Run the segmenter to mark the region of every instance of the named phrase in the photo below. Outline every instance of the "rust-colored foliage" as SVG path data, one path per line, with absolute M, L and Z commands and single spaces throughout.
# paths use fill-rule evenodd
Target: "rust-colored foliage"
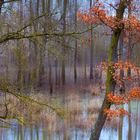
M 140 87 L 135 87 L 131 89 L 129 93 L 128 98 L 130 100 L 140 99 Z
M 107 63 L 109 62 L 103 62 L 100 64 L 100 68 L 99 65 L 97 68 L 99 67 L 100 69 L 101 66 L 102 70 L 106 71 L 108 69 L 109 65 L 111 65 L 112 65 L 114 70 L 116 71 L 113 73 L 111 71 L 109 72 L 113 74 L 113 77 L 117 84 L 120 85 L 123 83 L 121 82 L 130 81 L 131 81 L 135 79 L 138 74 L 138 73 L 140 69 L 137 67 L 132 63 L 127 61 L 123 62 L 124 61 L 119 61 L 115 63 L 112 62 L 111 64 Z M 134 73 L 130 76 L 126 75 L 126 74 L 128 70 L 129 69 L 133 70 Z M 121 76 L 121 69 L 125 74 L 122 78 Z
M 133 88 L 126 94 L 122 96 L 123 95 L 113 95 L 112 93 L 108 94 L 108 101 L 115 105 L 119 105 L 127 103 L 131 101 L 132 100 L 136 100 L 140 99 L 140 87 L 135 87 Z M 129 113 L 124 109 L 119 108 L 121 109 L 117 109 L 113 110 L 115 109 L 110 109 L 106 110 L 106 108 L 104 111 L 107 115 L 109 118 L 114 117 L 122 116 L 124 115 L 128 115 Z
M 86 23 L 89 24 L 102 24 L 106 25 L 112 29 L 121 28 L 123 27 L 125 30 L 130 31 L 140 31 L 140 22 L 136 16 L 134 15 L 132 15 L 127 18 L 125 18 L 121 20 L 118 19 L 114 16 L 107 13 L 109 13 L 106 7 L 107 7 L 106 2 L 107 4 L 107 1 L 103 3 L 98 1 L 97 1 L 92 8 L 91 7 L 88 11 L 82 12 L 78 12 L 77 16 Z M 118 4 L 114 5 L 110 3 L 110 4 L 108 3 L 109 6 L 116 10 L 117 6 L 117 5 Z M 131 10 L 135 8 L 131 3 Z
M 113 109 L 106 109 L 105 108 L 104 113 L 107 114 L 108 119 L 109 118 L 113 117 L 117 117 L 126 115 L 130 115 L 128 114 L 130 113 L 122 108 L 121 108 L 117 110 Z
M 107 98 L 108 96 L 108 101 L 112 104 L 113 104 L 118 107 L 115 110 L 111 109 L 105 110 L 105 112 L 109 118 L 112 117 L 116 117 L 122 115 L 122 116 L 124 115 L 128 115 L 128 112 L 126 110 L 118 109 L 120 107 L 117 105 L 126 104 L 132 100 L 140 99 L 140 87 L 134 87 L 125 94 L 121 95 L 120 94 L 115 92 L 116 93 L 108 93 Z M 133 78 L 134 80 L 135 76 L 139 76 L 139 68 L 137 67 L 132 63 L 125 61 L 127 62 L 119 61 L 118 62 L 113 64 L 112 62 L 113 68 L 115 70 L 115 74 L 114 72 L 113 77 L 116 82 L 119 86 L 126 81 L 128 82 L 128 80 L 133 82 Z M 128 77 L 127 75 L 125 75 L 122 77 L 121 78 L 120 71 L 123 70 L 126 74 L 129 67 L 132 71 L 133 69 L 133 72 L 131 76 L 132 77 Z M 108 63 L 104 62 L 102 63 L 101 64 L 102 67 L 105 71 L 109 65 Z
M 111 7 L 116 12 L 117 7 L 118 9 L 119 4 L 115 3 L 115 4 L 109 2 L 111 1 L 107 0 L 104 2 L 100 2 L 100 0 L 97 0 L 92 8 L 91 7 L 88 11 L 82 12 L 78 12 L 78 14 L 77 14 L 80 20 L 81 20 L 88 24 L 105 25 L 111 29 L 112 30 L 118 29 L 121 28 L 124 33 L 126 43 L 128 43 L 128 37 L 133 34 L 134 34 L 138 37 L 137 33 L 138 35 L 140 31 L 140 22 L 138 18 L 137 18 L 135 14 L 132 14 L 126 17 L 126 16 L 122 19 L 118 17 L 118 18 L 109 13 L 106 7 L 107 7 L 106 3 L 107 5 L 107 2 L 109 7 Z M 111 69 L 109 73 L 113 74 L 113 79 L 116 83 L 116 84 L 120 86 L 120 87 L 126 83 L 124 83 L 125 81 L 129 82 L 133 81 L 135 78 L 136 73 L 139 73 L 139 68 L 136 67 L 133 63 L 126 61 L 127 62 L 119 61 L 117 63 L 113 63 L 113 62 L 110 63 L 106 62 L 102 62 L 101 66 L 102 68 L 102 70 L 107 70 L 109 66 L 111 66 L 113 70 L 113 73 Z M 120 96 L 118 92 L 116 96 L 116 93 L 108 93 L 108 101 L 113 104 L 118 105 L 122 104 L 127 103 L 132 100 L 140 98 L 140 90 L 139 86 L 137 89 L 136 87 L 132 89 L 126 94 L 121 95 Z M 125 110 L 121 108 L 119 109 L 114 110 L 112 109 L 104 110 L 108 117 L 112 117 L 124 115 L 128 115 L 129 113 Z M 131 1 L 131 6 L 130 3 L 127 3 L 127 9 L 131 11 L 135 9 L 135 8 L 132 2 L 134 1 Z M 129 69 L 133 70 L 135 74 L 130 76 L 127 74 L 125 73 L 127 73 Z M 121 74 L 122 70 L 125 74 L 122 76 Z
M 116 105 L 118 105 L 123 104 L 128 102 L 128 101 L 124 96 L 120 95 L 114 95 L 111 93 L 109 94 L 108 95 L 108 101 Z

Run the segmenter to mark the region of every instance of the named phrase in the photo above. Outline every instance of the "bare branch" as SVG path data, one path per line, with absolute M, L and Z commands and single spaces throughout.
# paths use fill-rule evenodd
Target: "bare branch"
M 69 32 L 65 33 L 61 32 L 58 32 L 54 33 L 56 32 L 49 33 L 45 33 L 41 32 L 35 33 L 29 35 L 25 35 L 23 32 L 23 34 L 20 32 L 15 32 L 9 33 L 5 35 L 2 35 L 0 38 L 0 43 L 3 43 L 7 41 L 21 39 L 27 39 L 31 38 L 40 37 L 46 36 L 47 38 L 51 38 L 59 36 L 59 37 L 68 36 L 72 36 L 82 34 L 87 32 L 91 30 L 91 28 L 89 28 L 83 31 L 77 32 Z M 97 27 L 97 25 L 93 27 L 93 28 Z

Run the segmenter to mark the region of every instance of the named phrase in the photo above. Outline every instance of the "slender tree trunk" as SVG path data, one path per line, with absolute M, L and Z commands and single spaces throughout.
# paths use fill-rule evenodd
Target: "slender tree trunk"
M 29 50 L 28 63 L 28 88 L 31 90 L 33 88 L 33 84 L 32 71 L 33 60 L 32 59 L 32 51 L 31 46 L 32 48 L 32 43 L 30 39 L 29 42 Z
M 119 61 L 123 60 L 123 32 L 122 32 L 119 39 L 118 52 L 118 60 L 121 60 Z M 124 69 L 120 69 L 120 77 L 121 83 L 119 91 L 120 91 L 120 94 L 125 94 L 125 84 L 123 80 L 124 76 Z M 120 119 L 119 122 L 119 127 L 118 130 L 119 128 L 118 133 L 118 140 L 122 140 L 123 138 L 123 116 L 120 116 L 119 119 Z M 124 106 L 122 103 L 121 108 L 124 108 Z
M 4 1 L 5 0 L 0 0 L 0 15 L 1 13 L 2 6 L 4 2 Z
M 24 69 L 23 62 L 24 64 L 23 59 L 23 51 L 22 53 L 23 49 L 23 41 L 21 40 L 17 40 L 16 56 L 17 58 L 18 66 L 17 79 L 18 89 L 20 92 L 23 88 L 24 74 Z M 23 23 L 23 11 L 22 13 L 23 9 L 23 7 L 22 3 L 23 5 L 22 1 L 20 1 L 19 6 L 20 20 L 19 22 L 22 27 Z
M 90 140 L 99 140 L 100 134 L 106 120 L 107 116 L 108 115 L 104 113 L 105 108 L 106 109 L 109 109 L 111 107 L 111 103 L 108 101 L 107 96 L 110 92 L 113 92 L 114 94 L 115 86 L 116 82 L 115 81 L 113 78 L 113 76 L 115 72 L 114 68 L 113 67 L 113 62 L 114 64 L 117 60 L 118 59 L 117 52 L 118 41 L 122 30 L 123 28 L 123 27 L 121 28 L 116 28 L 113 32 L 110 45 L 109 47 L 108 62 L 109 64 L 107 72 L 106 90 L 106 92 L 104 100 L 100 111 L 96 122 L 95 125 L 96 126 L 92 129 L 91 134 Z M 126 0 L 122 0 L 124 1 L 120 1 L 119 5 L 116 11 L 116 16 L 118 20 L 119 20 L 123 19 L 124 11 L 126 7 Z
M 119 128 L 118 133 L 118 140 L 122 140 L 123 139 L 122 135 L 123 137 L 122 133 L 123 135 L 123 116 L 120 116 L 119 119 L 120 119 L 119 122 L 119 126 L 118 130 Z M 121 107 L 123 108 L 124 107 L 122 103 Z
M 132 51 L 132 47 L 131 44 L 132 46 L 131 33 L 129 33 L 129 40 L 128 44 L 127 57 L 127 61 L 130 62 L 131 58 Z M 128 0 L 129 5 L 128 6 L 128 18 L 130 18 L 132 12 L 131 7 L 132 9 L 131 4 L 131 0 Z M 131 69 L 132 68 L 128 67 L 127 74 L 128 77 L 131 77 Z
M 48 68 L 49 76 L 48 74 L 49 78 L 49 90 L 51 96 L 53 92 L 53 84 L 52 71 L 52 58 L 50 52 L 48 52 Z M 46 30 L 50 31 L 51 23 L 50 12 L 51 14 L 51 0 L 47 0 L 46 6 L 47 8 L 47 12 L 49 16 L 47 20 L 47 17 L 46 20 L 47 26 L 45 30 Z
M 94 79 L 93 78 L 93 56 L 94 58 L 93 52 L 94 48 L 93 35 L 93 31 L 92 26 L 93 26 L 91 23 L 91 32 L 90 37 L 91 41 L 90 52 L 90 80 Z M 92 0 L 90 0 L 90 8 L 91 8 L 93 4 Z
M 134 140 L 138 139 L 137 138 L 137 134 L 138 126 L 139 112 L 139 101 L 137 101 L 136 112 L 136 116 L 135 129 Z
M 56 57 L 55 62 L 55 84 L 58 85 L 58 61 Z
M 34 73 L 33 75 L 34 70 L 34 66 L 33 63 L 34 65 L 33 54 L 33 48 L 32 50 L 33 46 L 33 41 L 31 40 L 29 40 L 29 56 L 28 60 L 29 58 L 28 62 L 29 60 L 28 65 L 28 70 L 29 68 L 28 72 L 29 71 L 28 73 L 29 77 L 28 75 L 29 79 L 28 77 L 29 81 L 28 80 L 30 90 L 34 89 L 33 88 L 35 78 L 34 80 Z M 32 0 L 30 0 L 29 6 L 30 8 L 30 22 L 32 20 L 33 16 L 33 15 Z M 32 32 L 32 27 L 30 27 L 30 32 Z
M 44 81 L 45 66 L 44 64 L 45 56 L 45 51 L 46 41 L 47 41 L 46 37 L 43 37 L 42 39 L 42 43 L 39 50 L 40 50 L 39 55 L 40 53 L 39 60 L 40 58 L 39 62 L 40 60 L 39 71 L 39 86 L 42 86 Z M 45 6 L 45 0 L 41 0 L 42 8 L 42 13 L 45 14 L 46 13 Z M 44 28 L 46 28 L 45 24 L 46 25 L 44 20 L 44 25 L 43 29 L 46 33 L 46 29 Z M 45 21 L 46 16 L 44 19 Z
M 78 46 L 77 42 L 77 38 L 75 41 L 75 46 L 74 59 L 74 81 L 76 84 L 77 80 L 77 44 Z M 75 33 L 77 30 L 77 0 L 75 0 Z
M 122 32 L 119 39 L 118 52 L 118 60 L 123 60 L 123 32 Z
M 119 43 L 119 44 L 118 48 L 119 46 L 118 51 L 118 60 L 121 60 L 119 61 L 123 60 L 123 31 L 120 36 Z M 124 76 L 124 69 L 122 69 L 124 68 L 120 69 L 120 79 L 121 81 L 120 88 L 119 91 L 120 89 L 120 94 L 124 94 L 125 92 L 125 84 L 123 80 Z
M 10 73 L 9 73 L 9 61 L 11 59 L 12 60 L 12 58 L 9 57 L 12 57 L 10 56 L 11 50 L 8 47 L 6 47 L 6 55 L 8 56 L 6 57 L 5 64 L 6 65 L 6 81 L 9 81 L 10 78 L 9 78 L 9 75 Z M 7 27 L 7 31 L 9 33 L 9 26 Z M 11 61 L 13 63 L 13 61 Z M 10 58 L 10 59 L 9 58 Z
M 48 59 L 49 73 L 49 91 L 52 96 L 53 91 L 53 87 L 52 76 L 52 68 L 50 58 L 49 54 L 48 56 L 49 58 Z
M 86 85 L 87 79 L 87 51 L 85 47 L 84 52 L 84 79 Z
M 128 52 L 127 59 L 129 63 L 131 59 L 132 48 L 131 45 L 132 44 L 131 39 L 131 35 L 129 32 L 129 37 L 128 48 Z M 128 122 L 129 126 L 128 133 L 128 140 L 131 140 L 132 138 L 132 129 L 131 118 L 132 117 L 128 116 Z M 129 3 L 128 8 L 128 18 L 130 18 L 132 10 L 131 12 L 131 0 L 128 0 Z M 131 77 L 131 69 L 132 68 L 128 67 L 127 74 L 128 77 Z M 128 110 L 131 115 L 131 102 L 129 102 L 128 105 Z
M 62 74 L 61 72 L 62 80 L 62 85 L 65 85 L 66 80 L 65 73 L 65 63 L 66 59 L 65 61 L 66 50 L 65 46 L 66 44 L 65 37 L 63 37 L 63 44 L 62 42 L 63 46 L 62 51 L 63 56 L 62 61 Z M 63 33 L 67 32 L 66 31 L 66 16 L 67 4 L 67 0 L 64 0 L 63 5 Z
M 128 131 L 128 140 L 132 140 L 132 127 L 131 116 L 129 114 L 128 119 L 129 128 Z M 128 105 L 128 110 L 131 115 L 131 102 L 129 102 Z
M 34 69 L 33 67 L 32 77 L 33 81 L 32 79 L 34 87 L 37 87 L 38 86 L 39 78 L 39 72 L 40 60 L 39 56 L 40 58 L 40 48 L 38 44 L 38 39 L 36 38 L 34 39 L 32 39 L 32 41 L 34 49 L 34 67 L 33 65 Z M 33 7 L 34 2 L 31 0 L 30 4 L 32 4 L 31 7 L 31 18 L 34 18 L 39 16 L 39 2 L 40 4 L 39 0 L 35 1 L 37 2 L 35 5 L 35 7 Z M 33 29 L 35 33 L 37 33 L 39 29 L 39 23 L 36 21 L 37 22 L 33 23 Z
M 9 50 L 6 46 L 6 52 L 7 56 L 5 62 L 6 70 L 6 74 L 5 72 L 6 76 L 5 74 L 6 81 L 9 81 L 9 58 L 10 52 L 9 54 Z

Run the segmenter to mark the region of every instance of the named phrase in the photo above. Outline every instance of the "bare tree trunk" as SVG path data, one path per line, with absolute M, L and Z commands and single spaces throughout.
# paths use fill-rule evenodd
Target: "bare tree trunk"
M 129 128 L 128 131 L 128 140 L 132 140 L 132 127 L 131 116 L 129 114 L 128 119 Z M 129 102 L 128 105 L 128 110 L 131 115 L 131 102 Z
M 120 116 L 119 125 L 119 126 L 118 130 L 119 128 L 118 133 L 118 140 L 122 140 L 123 136 L 122 138 L 123 130 L 122 128 L 123 124 L 123 118 L 124 117 Z
M 52 58 L 50 52 L 48 52 L 48 62 L 49 76 L 49 91 L 52 96 L 53 90 L 53 84 L 52 71 Z M 50 31 L 51 23 L 50 13 L 52 12 L 50 11 L 51 5 L 51 0 L 47 0 L 46 6 L 47 8 L 47 12 L 49 16 L 48 19 L 46 17 L 47 22 L 46 20 L 47 24 L 46 30 Z
M 132 47 L 131 44 L 132 46 L 131 35 L 129 32 L 129 40 L 128 44 L 127 57 L 127 61 L 130 62 L 131 58 L 132 51 Z M 128 6 L 128 18 L 130 18 L 132 12 L 131 7 L 132 9 L 131 4 L 131 0 L 128 0 L 129 5 Z M 127 74 L 128 77 L 131 77 L 131 69 L 132 68 L 128 67 Z
M 138 123 L 139 113 L 139 101 L 137 101 L 136 112 L 136 121 L 135 126 L 136 124 L 135 129 L 134 140 L 138 139 L 137 138 Z
M 58 61 L 56 57 L 55 62 L 55 84 L 58 85 Z
M 39 56 L 40 58 L 40 48 L 38 44 L 38 38 L 33 39 L 31 40 L 34 48 L 34 60 L 33 64 L 34 62 L 33 69 L 31 77 L 33 78 L 31 78 L 33 83 L 33 86 L 36 87 L 38 86 L 39 78 L 39 72 L 40 60 Z M 39 0 L 36 1 L 38 2 L 34 5 L 33 4 L 34 2 L 31 0 L 30 3 L 31 7 L 30 5 L 31 11 L 30 10 L 31 19 L 39 16 L 39 2 L 40 4 Z M 37 21 L 33 23 L 33 29 L 35 33 L 39 30 L 39 24 Z M 34 7 L 32 6 L 36 6 Z
M 118 52 L 118 60 L 123 60 L 123 32 L 122 32 L 119 39 Z
M 123 60 L 123 31 L 120 36 L 119 43 L 119 44 L 118 48 L 119 46 L 118 51 L 118 60 L 121 60 L 119 61 Z M 125 84 L 123 79 L 124 77 L 124 69 L 122 69 L 124 68 L 120 69 L 120 78 L 121 82 L 119 92 L 120 90 L 120 94 L 124 94 L 125 92 Z
M 16 53 L 17 61 L 18 65 L 17 63 L 18 68 L 17 77 L 18 90 L 21 91 L 23 88 L 24 74 L 24 67 L 23 62 L 24 64 L 23 59 L 23 52 L 24 54 L 23 49 L 23 41 L 21 40 L 17 40 L 17 44 Z M 23 5 L 22 1 L 20 1 L 19 6 L 20 20 L 19 22 L 21 27 L 23 26 L 23 11 L 22 13 L 23 9 L 23 7 L 22 3 Z
M 66 45 L 65 41 L 65 37 L 63 37 L 63 44 L 62 42 L 63 46 L 62 51 L 63 56 L 62 61 L 62 74 L 61 72 L 62 80 L 62 85 L 65 85 L 66 80 L 65 73 L 65 63 L 66 59 L 65 61 L 66 50 L 65 45 Z M 63 8 L 63 32 L 65 35 L 66 29 L 66 16 L 67 4 L 67 0 L 64 0 L 64 1 L 63 5 L 64 3 Z
M 52 96 L 53 91 L 53 87 L 52 74 L 52 67 L 50 59 L 51 61 L 50 56 L 48 53 L 48 59 L 49 73 L 49 91 Z
M 2 6 L 4 2 L 4 1 L 5 0 L 0 0 L 0 15 L 1 13 Z
M 90 37 L 91 41 L 90 54 L 90 80 L 94 79 L 93 78 L 93 56 L 94 58 L 93 52 L 94 48 L 93 35 L 93 31 L 92 27 L 93 25 L 91 23 L 91 32 Z M 92 1 L 93 0 L 90 0 L 90 8 L 91 8 L 93 4 Z
M 74 59 L 74 81 L 76 84 L 77 80 L 77 44 L 78 46 L 77 42 L 77 38 L 75 41 L 75 46 Z M 77 0 L 75 0 L 75 33 L 77 30 Z
M 39 73 L 39 86 L 42 86 L 44 81 L 45 66 L 44 64 L 45 56 L 45 52 L 46 48 L 44 47 L 46 47 L 46 43 L 47 41 L 46 37 L 43 37 L 42 39 L 42 43 L 40 47 L 40 50 L 39 55 L 40 53 L 39 60 L 40 58 L 39 62 L 40 60 Z M 42 13 L 45 14 L 46 13 L 45 6 L 45 0 L 42 0 L 41 4 L 42 2 Z M 44 21 L 44 25 L 43 29 L 46 33 L 47 29 L 45 28 L 47 28 L 45 22 L 47 21 Z M 45 20 L 47 20 L 46 17 L 45 15 Z
M 132 46 L 131 38 L 131 34 L 129 34 L 129 38 L 128 49 L 128 54 L 127 59 L 130 63 L 132 51 L 132 47 L 131 44 Z M 128 134 L 128 140 L 131 140 L 132 138 L 132 129 L 131 118 L 129 115 L 128 118 L 129 127 Z M 131 10 L 132 6 L 131 8 L 131 0 L 128 0 L 129 3 L 128 8 L 128 18 L 130 18 L 132 10 L 131 12 Z M 132 68 L 128 67 L 127 74 L 128 77 L 131 77 L 131 69 Z M 128 105 L 128 110 L 131 115 L 131 102 L 129 102 Z
M 87 81 L 87 52 L 85 47 L 84 52 L 84 80 L 86 84 Z

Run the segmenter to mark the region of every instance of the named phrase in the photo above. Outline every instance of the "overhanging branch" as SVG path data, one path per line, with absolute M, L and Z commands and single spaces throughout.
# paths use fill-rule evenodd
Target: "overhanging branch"
M 65 32 L 67 33 L 59 32 L 54 33 L 56 32 L 48 33 L 46 33 L 40 32 L 27 35 L 26 35 L 23 33 L 19 32 L 15 32 L 9 33 L 5 35 L 2 35 L 0 38 L 0 43 L 3 43 L 7 41 L 21 39 L 27 39 L 31 38 L 40 37 L 46 36 L 48 38 L 58 37 L 59 35 L 59 37 L 68 36 L 73 36 L 82 34 L 87 32 L 91 30 L 91 28 L 89 28 L 83 31 L 75 32 Z M 97 26 L 97 25 L 93 27 L 92 28 L 98 27 Z

